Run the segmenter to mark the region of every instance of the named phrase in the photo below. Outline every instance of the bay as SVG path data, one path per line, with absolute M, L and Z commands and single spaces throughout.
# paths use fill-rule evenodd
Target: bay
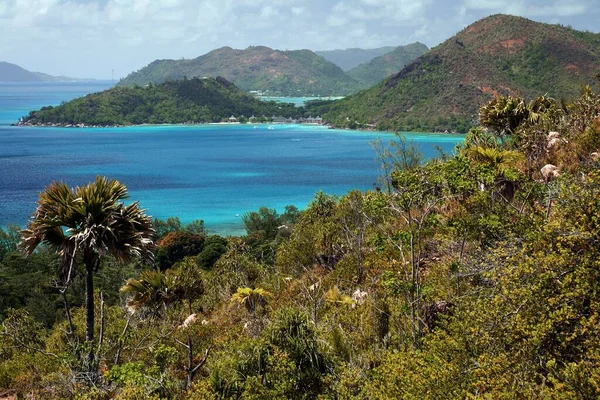
M 175 215 L 185 223 L 202 218 L 210 232 L 222 234 L 239 234 L 243 232 L 242 215 L 263 206 L 274 208 L 281 212 L 288 203 L 304 208 L 319 190 L 340 195 L 352 189 L 371 190 L 377 182 L 378 170 L 375 152 L 370 144 L 376 137 L 388 141 L 391 134 L 328 129 L 321 126 L 289 125 L 245 125 L 140 126 L 117 128 L 60 128 L 14 127 L 8 125 L 30 110 L 46 104 L 57 104 L 98 88 L 55 84 L 53 88 L 9 88 L 0 86 L 0 212 L 0 225 L 11 223 L 25 224 L 35 205 L 38 193 L 53 180 L 63 181 L 72 186 L 86 183 L 99 174 L 120 180 L 129 188 L 131 201 L 136 200 L 154 217 L 163 219 Z M 406 133 L 408 139 L 417 142 L 426 157 L 435 156 L 437 145 L 449 153 L 462 136 Z

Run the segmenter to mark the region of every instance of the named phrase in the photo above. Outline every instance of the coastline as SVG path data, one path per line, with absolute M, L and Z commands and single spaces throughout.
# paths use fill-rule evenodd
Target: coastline
M 269 125 L 288 125 L 321 126 L 325 126 L 329 128 L 339 129 L 324 123 L 323 124 L 309 123 L 291 123 L 269 122 L 244 123 L 236 122 L 217 122 L 203 123 L 193 122 L 175 123 L 153 124 L 147 123 L 139 124 L 117 125 L 95 125 L 82 123 L 78 124 L 52 123 L 37 123 L 21 122 L 10 124 L 10 126 L 17 127 L 35 127 L 74 128 L 121 128 L 132 127 L 155 126 L 205 126 L 216 125 L 223 126 L 230 125 L 239 126 L 241 125 L 246 126 Z
M 148 123 L 123 125 L 98 125 L 82 124 L 44 123 L 38 123 L 34 124 L 27 122 L 18 122 L 9 125 L 15 127 L 27 127 L 50 128 L 79 128 L 83 129 L 90 128 L 127 128 L 142 127 L 146 126 L 150 127 L 154 126 L 158 127 L 173 126 L 252 126 L 265 125 L 269 126 L 286 125 L 313 126 L 322 126 L 331 129 L 362 132 L 377 132 L 387 134 L 393 134 L 393 131 L 379 130 L 373 127 L 364 128 L 358 127 L 352 129 L 345 127 L 338 127 L 334 125 L 326 123 L 319 124 L 313 123 L 291 123 L 269 122 L 244 123 L 236 122 L 221 122 L 199 123 L 194 122 L 184 123 L 152 124 Z M 402 133 L 421 133 L 447 135 L 466 135 L 466 132 L 456 132 L 447 130 L 445 131 L 396 131 Z

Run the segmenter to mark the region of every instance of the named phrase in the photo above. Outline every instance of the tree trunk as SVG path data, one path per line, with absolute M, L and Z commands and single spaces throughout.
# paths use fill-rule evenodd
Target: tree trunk
M 94 343 L 94 315 L 95 317 L 94 300 L 93 273 L 94 267 L 92 260 L 87 259 L 86 262 L 86 342 L 89 347 L 88 360 L 88 364 L 89 372 L 93 372 L 94 356 L 93 341 Z
M 193 367 L 193 345 L 191 336 L 188 332 L 187 337 L 188 362 L 187 373 L 187 389 L 191 388 L 193 381 L 195 370 Z

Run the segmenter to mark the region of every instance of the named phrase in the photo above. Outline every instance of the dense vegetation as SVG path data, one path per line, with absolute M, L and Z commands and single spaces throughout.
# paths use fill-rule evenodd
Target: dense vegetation
M 396 48 L 392 46 L 383 47 L 372 49 L 367 49 L 353 48 L 322 51 L 315 51 L 316 54 L 324 58 L 337 65 L 345 71 L 348 71 L 356 67 L 361 64 L 370 62 L 374 58 L 381 56 L 394 50 Z
M 422 55 L 429 51 L 428 47 L 421 43 L 418 42 L 403 46 L 399 46 L 392 51 L 383 55 L 379 56 L 368 62 L 362 64 L 348 71 L 348 75 L 362 84 L 365 88 L 370 87 L 378 83 L 384 79 L 398 72 L 408 64 Z
M 400 72 L 374 87 L 337 102 L 326 116 L 326 120 L 337 126 L 348 127 L 371 125 L 381 130 L 434 131 L 454 130 L 465 132 L 477 122 L 477 106 L 499 95 L 516 95 L 532 97 L 545 93 L 560 100 L 575 98 L 585 84 L 594 82 L 600 62 L 600 34 L 578 31 L 565 27 L 534 22 L 523 18 L 504 15 L 496 15 L 478 21 L 408 65 Z
M 40 110 L 32 112 L 24 118 L 24 124 L 78 124 L 106 126 L 140 124 L 219 122 L 233 115 L 237 118 L 244 116 L 246 120 L 252 116 L 269 118 L 274 115 L 287 117 L 303 115 L 303 109 L 297 109 L 291 104 L 261 101 L 241 91 L 237 87 L 221 77 L 204 79 L 194 78 L 143 87 L 117 87 L 98 93 L 88 95 L 54 107 L 44 107 Z
M 244 91 L 261 91 L 267 94 L 292 97 L 301 96 L 343 96 L 358 90 L 358 84 L 336 65 L 308 50 L 281 51 L 262 46 L 254 46 L 241 51 L 227 47 L 219 48 L 193 60 L 157 60 L 138 71 L 132 73 L 118 83 L 122 86 L 143 85 L 193 77 L 214 77 L 221 76 L 232 82 Z
M 423 163 L 416 148 L 401 138 L 388 147 L 375 142 L 382 168 L 381 189 L 367 192 L 353 191 L 339 198 L 319 192 L 304 212 L 289 206 L 282 215 L 266 207 L 244 216 L 247 236 L 223 238 L 208 236 L 200 220 L 186 226 L 176 219 L 154 222 L 154 243 L 144 240 L 148 231 L 147 220 L 135 204 L 123 206 L 124 189 L 116 182 L 102 179 L 76 190 L 54 183 L 43 192 L 28 230 L 21 234 L 14 226 L 0 232 L 0 393 L 37 398 L 119 399 L 210 398 L 263 399 L 506 398 L 598 398 L 600 394 L 600 96 L 587 87 L 577 101 L 566 106 L 546 96 L 527 101 L 517 97 L 499 97 L 480 108 L 481 127 L 473 128 L 454 152 Z M 128 256 L 154 251 L 154 261 L 127 261 Z M 93 288 L 93 301 L 86 301 L 86 289 Z M 30 251 L 34 244 L 39 248 L 27 258 L 21 251 Z

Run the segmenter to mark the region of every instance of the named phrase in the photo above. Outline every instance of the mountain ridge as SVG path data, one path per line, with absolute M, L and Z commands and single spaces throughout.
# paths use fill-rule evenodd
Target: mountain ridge
M 496 14 L 477 21 L 407 65 L 401 71 L 377 85 L 333 104 L 324 118 L 335 126 L 346 127 L 370 125 L 383 130 L 452 130 L 465 131 L 477 121 L 479 106 L 499 95 L 518 95 L 529 98 L 545 94 L 561 99 L 574 98 L 586 84 L 597 85 L 595 76 L 600 70 L 600 34 L 578 31 L 566 27 L 535 22 L 524 18 L 500 14 Z
M 231 81 L 244 91 L 267 91 L 271 94 L 293 96 L 314 96 L 347 95 L 357 90 L 358 84 L 355 80 L 347 76 L 341 68 L 309 50 L 295 50 L 289 51 L 275 50 L 265 46 L 252 46 L 243 50 L 221 47 L 191 60 L 156 60 L 141 69 L 130 74 L 119 82 L 119 86 L 138 85 L 145 85 L 151 82 L 156 84 L 169 80 L 197 77 L 210 77 L 221 76 Z
M 387 53 L 377 57 L 365 63 L 361 64 L 346 72 L 348 75 L 367 87 L 372 86 L 384 79 L 396 73 L 412 61 L 430 50 L 427 46 L 419 42 L 415 42 L 407 45 L 399 46 Z
M 396 46 L 386 46 L 382 47 L 370 49 L 352 48 L 319 51 L 315 51 L 316 54 L 321 56 L 342 68 L 346 72 L 347 72 L 360 65 L 369 62 L 375 58 L 388 53 L 396 49 Z

